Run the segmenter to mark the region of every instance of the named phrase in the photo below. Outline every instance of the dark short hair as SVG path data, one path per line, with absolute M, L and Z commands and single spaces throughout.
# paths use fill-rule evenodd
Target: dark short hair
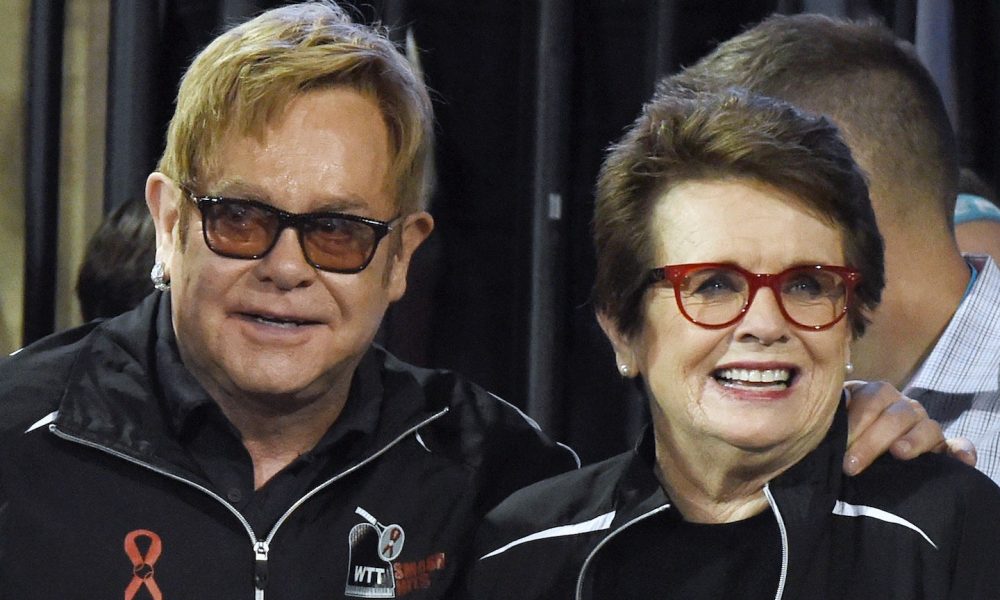
M 932 76 L 922 64 L 912 44 L 899 39 L 877 21 L 852 22 L 814 14 L 801 14 L 792 16 L 774 15 L 751 29 L 720 44 L 715 50 L 677 76 L 673 82 L 704 90 L 719 90 L 737 86 L 758 94 L 784 99 L 803 109 L 829 116 L 839 126 L 857 161 L 866 172 L 880 217 L 928 226 L 927 216 L 933 217 L 938 226 L 952 228 L 958 182 L 957 143 L 944 103 Z
M 155 230 L 152 218 L 144 201 L 132 200 L 124 203 L 108 215 L 90 239 L 78 274 L 76 290 L 84 320 L 89 321 L 98 318 L 110 318 L 133 308 L 153 290 L 149 274 L 155 258 Z
M 716 94 L 674 89 L 665 84 L 606 158 L 599 175 L 593 230 L 597 261 L 594 300 L 596 310 L 612 319 L 623 334 L 630 337 L 641 330 L 649 270 L 655 267 L 655 237 L 651 217 L 658 200 L 678 184 L 692 181 L 726 179 L 766 183 L 800 199 L 805 208 L 843 233 L 847 263 L 860 271 L 863 278 L 847 316 L 854 336 L 861 336 L 868 321 L 863 308 L 870 311 L 879 303 L 884 282 L 883 246 L 869 198 L 866 182 L 834 125 L 824 117 L 809 115 L 784 102 L 735 90 Z

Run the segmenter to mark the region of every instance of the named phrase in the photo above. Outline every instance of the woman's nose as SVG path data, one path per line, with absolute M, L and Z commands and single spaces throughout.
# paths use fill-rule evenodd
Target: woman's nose
M 743 339 L 754 339 L 762 344 L 767 345 L 787 339 L 790 325 L 785 318 L 776 295 L 770 288 L 762 287 L 751 301 L 743 317 L 737 324 L 734 334 L 738 340 Z

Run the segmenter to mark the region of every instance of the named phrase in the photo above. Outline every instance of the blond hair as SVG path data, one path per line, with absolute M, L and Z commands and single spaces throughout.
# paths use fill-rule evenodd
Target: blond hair
M 197 189 L 200 177 L 213 168 L 216 149 L 229 131 L 258 138 L 296 95 L 315 89 L 345 85 L 376 99 L 389 132 L 392 157 L 390 176 L 393 182 L 397 208 L 403 215 L 421 209 L 426 205 L 428 159 L 432 142 L 432 110 L 426 86 L 381 27 L 356 24 L 334 3 L 323 1 L 290 5 L 271 10 L 220 35 L 195 58 L 182 79 L 173 117 L 168 128 L 166 146 L 157 168 L 161 172 L 191 188 Z

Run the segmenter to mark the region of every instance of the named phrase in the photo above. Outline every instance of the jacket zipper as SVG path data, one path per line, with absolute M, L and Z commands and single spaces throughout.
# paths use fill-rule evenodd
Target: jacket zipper
M 58 429 L 55 423 L 51 423 L 48 427 L 51 432 L 60 438 L 99 450 L 174 480 L 188 485 L 203 492 L 223 505 L 235 516 L 244 527 L 250 538 L 254 553 L 254 600 L 264 600 L 266 587 L 268 582 L 268 556 L 271 542 L 280 527 L 294 511 L 310 498 L 335 482 L 373 461 L 410 435 L 431 422 L 443 416 L 450 410 L 446 407 L 402 433 L 377 451 L 359 463 L 327 480 L 298 499 L 278 520 L 265 539 L 258 539 L 250 524 L 238 510 L 223 498 L 211 490 L 193 481 L 98 443 L 71 435 Z
M 774 514 L 777 521 L 782 544 L 781 569 L 778 586 L 775 596 L 775 600 L 779 600 L 782 598 L 786 582 L 789 556 L 787 530 L 781 513 L 776 501 L 771 493 L 769 483 L 764 486 L 763 490 L 771 509 Z
M 667 503 L 634 518 L 614 530 L 598 543 L 585 559 L 578 576 L 575 595 L 576 600 L 582 600 L 583 582 L 584 584 L 585 574 L 593 559 L 601 548 L 609 542 L 609 541 L 627 528 L 636 523 L 670 508 L 671 504 Z
M 255 600 L 264 600 L 264 591 L 267 585 L 268 571 L 268 567 L 267 563 L 269 548 L 269 542 L 265 540 L 263 541 L 255 541 L 254 546 L 255 559 L 254 574 Z

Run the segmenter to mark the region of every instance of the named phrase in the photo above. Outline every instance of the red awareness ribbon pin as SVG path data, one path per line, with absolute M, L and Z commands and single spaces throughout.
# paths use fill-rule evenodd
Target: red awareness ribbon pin
M 160 537 L 152 531 L 141 529 L 137 529 L 127 534 L 124 541 L 124 548 L 125 552 L 133 564 L 133 577 L 124 593 L 124 600 L 132 600 L 144 584 L 154 600 L 162 600 L 162 594 L 154 579 L 154 565 L 162 551 L 162 545 Z M 150 544 L 147 552 L 144 557 L 135 541 L 141 537 L 148 539 Z

